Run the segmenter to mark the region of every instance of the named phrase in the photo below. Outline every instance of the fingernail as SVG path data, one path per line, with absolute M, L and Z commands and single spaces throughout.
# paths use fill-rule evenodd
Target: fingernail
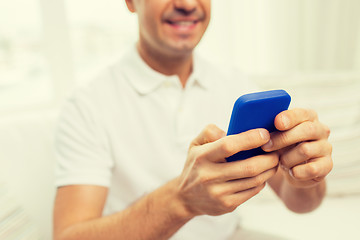
M 283 114 L 281 118 L 282 118 L 282 121 L 284 128 L 288 128 L 290 126 L 290 122 L 289 118 L 285 115 Z
M 269 150 L 273 147 L 273 143 L 271 139 L 266 143 L 266 144 L 261 147 L 265 150 Z
M 259 133 L 261 138 L 265 140 L 269 139 L 269 134 L 267 130 L 263 129 L 259 129 Z

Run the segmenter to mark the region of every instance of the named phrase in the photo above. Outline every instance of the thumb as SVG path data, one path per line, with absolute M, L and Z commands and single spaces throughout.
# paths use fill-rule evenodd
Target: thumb
M 215 125 L 213 124 L 209 124 L 209 125 L 205 127 L 199 135 L 192 141 L 191 146 L 197 146 L 212 142 L 216 141 L 226 136 L 226 133 L 221 129 Z

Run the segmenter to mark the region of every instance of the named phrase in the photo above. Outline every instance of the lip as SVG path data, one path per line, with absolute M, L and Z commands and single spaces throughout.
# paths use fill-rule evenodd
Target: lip
M 198 25 L 200 21 L 199 19 L 191 18 L 178 18 L 174 19 L 167 19 L 163 21 L 165 24 L 169 26 L 173 29 L 182 33 L 185 33 L 190 31 L 194 29 Z

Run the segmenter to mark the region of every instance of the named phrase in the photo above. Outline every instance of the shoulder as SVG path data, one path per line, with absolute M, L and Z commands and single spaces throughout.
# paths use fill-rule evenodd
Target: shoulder
M 71 102 L 81 102 L 86 103 L 91 105 L 103 107 L 104 105 L 108 105 L 114 102 L 118 95 L 126 93 L 129 86 L 128 81 L 126 81 L 123 72 L 123 63 L 127 61 L 122 57 L 108 64 L 98 71 L 91 77 L 85 82 L 75 87 L 70 93 L 67 100 Z

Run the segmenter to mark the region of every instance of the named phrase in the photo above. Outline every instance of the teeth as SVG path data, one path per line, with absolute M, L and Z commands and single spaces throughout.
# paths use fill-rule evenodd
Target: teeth
M 191 21 L 181 21 L 176 23 L 179 25 L 182 26 L 189 26 L 193 24 L 193 22 Z
M 178 21 L 180 22 L 175 22 L 176 25 L 183 26 L 189 26 L 195 23 L 192 21 Z

